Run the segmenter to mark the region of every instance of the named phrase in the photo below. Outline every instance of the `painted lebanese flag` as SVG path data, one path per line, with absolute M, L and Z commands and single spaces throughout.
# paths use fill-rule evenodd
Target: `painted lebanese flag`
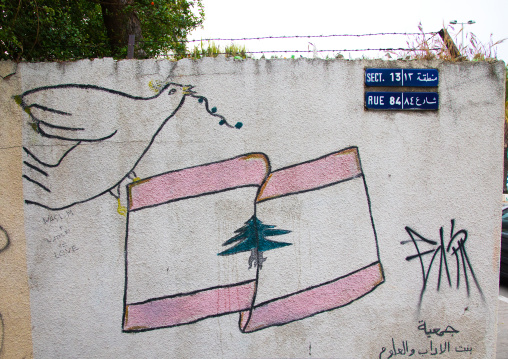
M 246 155 L 223 161 L 166 173 L 128 185 L 129 206 L 126 248 L 126 274 L 124 331 L 141 331 L 192 323 L 207 318 L 240 311 L 240 329 L 244 332 L 251 332 L 275 325 L 282 325 L 348 304 L 370 292 L 383 281 L 370 205 L 357 149 L 353 147 L 310 161 L 270 172 L 267 157 L 259 153 Z M 265 259 L 254 263 L 247 250 L 224 250 L 224 241 L 237 243 L 236 248 L 248 247 L 247 223 L 262 226 L 258 222 L 272 224 L 264 225 L 267 235 L 282 235 L 283 243 L 270 241 L 272 250 L 267 250 Z M 274 225 L 285 230 L 273 229 Z

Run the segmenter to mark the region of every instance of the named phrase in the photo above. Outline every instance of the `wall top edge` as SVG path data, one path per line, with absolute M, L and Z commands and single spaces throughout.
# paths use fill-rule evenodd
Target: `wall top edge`
M 4 67 L 14 67 L 20 64 L 56 64 L 63 66 L 81 62 L 97 62 L 114 63 L 137 62 L 191 62 L 214 61 L 236 62 L 240 63 L 245 62 L 310 62 L 320 62 L 365 63 L 367 64 L 378 63 L 393 65 L 401 65 L 418 63 L 429 64 L 447 64 L 464 65 L 493 64 L 506 63 L 500 59 L 491 59 L 483 61 L 456 61 L 437 59 L 426 60 L 424 59 L 359 59 L 346 59 L 342 58 L 336 59 L 308 58 L 304 57 L 294 58 L 284 58 L 236 59 L 233 57 L 227 57 L 223 55 L 215 57 L 207 57 L 199 59 L 193 59 L 187 58 L 178 60 L 158 59 L 124 59 L 116 60 L 110 57 L 64 61 L 51 61 L 29 62 L 16 62 L 9 60 L 0 60 L 0 70 Z

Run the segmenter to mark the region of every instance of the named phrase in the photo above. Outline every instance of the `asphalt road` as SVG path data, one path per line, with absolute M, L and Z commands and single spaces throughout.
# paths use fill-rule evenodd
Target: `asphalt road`
M 498 318 L 498 329 L 496 357 L 498 359 L 508 359 L 508 284 L 500 285 L 499 295 Z

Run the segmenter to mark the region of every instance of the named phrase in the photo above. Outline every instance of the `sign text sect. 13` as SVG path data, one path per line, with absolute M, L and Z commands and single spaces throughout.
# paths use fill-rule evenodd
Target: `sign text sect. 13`
M 365 92 L 365 103 L 367 109 L 394 110 L 438 110 L 439 104 L 438 100 L 439 98 L 438 93 L 432 92 Z
M 392 87 L 396 86 L 403 87 L 401 86 L 410 87 L 434 87 L 438 86 L 439 77 L 437 69 L 377 69 L 374 68 L 365 70 L 365 82 L 366 86 L 388 86 Z

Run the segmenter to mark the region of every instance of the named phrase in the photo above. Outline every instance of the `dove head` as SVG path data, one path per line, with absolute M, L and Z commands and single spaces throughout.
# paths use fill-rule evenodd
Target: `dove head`
M 161 97 L 167 96 L 171 96 L 172 98 L 176 98 L 181 99 L 183 95 L 184 96 L 195 94 L 195 91 L 192 90 L 193 86 L 191 85 L 185 85 L 174 83 L 168 83 L 161 89 L 160 94 Z
M 166 111 L 170 110 L 172 114 L 176 113 L 183 103 L 186 97 L 195 93 L 192 89 L 193 86 L 189 85 L 184 85 L 176 83 L 171 83 L 166 84 L 160 89 L 158 94 L 155 96 L 160 104 Z
M 184 103 L 186 97 L 194 95 L 194 92 L 191 85 L 184 85 L 171 82 L 165 84 L 159 88 L 156 95 L 148 98 L 147 99 L 151 100 L 151 106 L 159 115 L 155 118 L 162 119 L 162 123 L 156 120 L 152 121 L 146 121 L 145 124 L 150 127 L 145 129 L 148 133 L 154 131 L 159 131 L 166 123 L 172 117 L 178 112 Z M 157 126 L 156 128 L 152 128 L 152 126 Z M 164 116 L 159 118 L 158 116 Z

